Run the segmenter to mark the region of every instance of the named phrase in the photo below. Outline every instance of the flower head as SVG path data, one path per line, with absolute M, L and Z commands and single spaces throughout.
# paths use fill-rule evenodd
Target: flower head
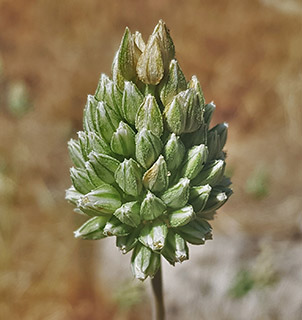
M 112 65 L 112 79 L 102 74 L 95 94 L 88 97 L 84 112 L 83 131 L 79 132 L 77 140 L 71 139 L 68 146 L 74 167 L 70 169 L 72 186 L 66 193 L 66 198 L 76 206 L 76 212 L 86 215 L 91 218 L 74 233 L 76 237 L 95 240 L 112 236 L 116 236 L 116 246 L 124 253 L 132 251 L 131 268 L 135 277 L 142 280 L 149 276 L 153 277 L 158 269 L 161 254 L 171 265 L 189 259 L 188 244 L 203 244 L 212 237 L 212 229 L 208 221 L 212 219 L 217 209 L 225 203 L 232 193 L 229 180 L 224 176 L 225 164 L 225 154 L 222 150 L 226 142 L 228 125 L 224 123 L 210 129 L 210 123 L 215 107 L 214 103 L 205 104 L 205 99 L 199 82 L 196 76 L 187 81 L 175 57 L 175 48 L 169 32 L 164 22 L 160 21 L 145 45 L 140 32 L 132 34 L 127 27 Z

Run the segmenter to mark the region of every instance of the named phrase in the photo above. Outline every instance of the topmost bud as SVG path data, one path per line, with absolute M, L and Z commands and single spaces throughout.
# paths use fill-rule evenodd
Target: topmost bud
M 164 72 L 168 70 L 170 62 L 175 56 L 175 48 L 172 39 L 166 26 L 164 22 L 161 19 L 154 30 L 152 34 L 149 38 L 145 48 L 138 60 L 136 68 L 137 73 L 138 77 L 142 82 L 146 84 L 157 85 L 161 80 L 164 76 Z

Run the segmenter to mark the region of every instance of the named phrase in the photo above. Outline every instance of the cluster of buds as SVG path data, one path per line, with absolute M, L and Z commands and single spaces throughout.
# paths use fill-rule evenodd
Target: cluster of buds
M 74 233 L 76 237 L 95 240 L 112 236 L 116 236 L 116 245 L 124 254 L 132 251 L 131 268 L 135 277 L 141 280 L 154 276 L 160 265 L 161 254 L 171 265 L 187 260 L 189 256 L 187 243 L 199 245 L 212 237 L 212 230 L 208 220 L 212 220 L 216 212 L 228 199 L 232 193 L 229 179 L 224 176 L 225 166 L 225 154 L 223 150 L 227 137 L 227 123 L 219 124 L 210 129 L 210 122 L 216 106 L 212 103 L 206 104 L 200 84 L 196 76 L 187 81 L 175 57 L 175 48 L 165 23 L 160 20 L 146 44 L 138 31 L 133 35 L 127 27 L 112 65 L 112 79 L 102 74 L 95 94 L 88 97 L 84 112 L 83 131 L 78 132 L 78 140 L 71 139 L 68 145 L 71 158 L 74 164 L 70 171 L 72 186 L 66 193 L 66 199 L 76 206 L 75 211 L 91 218 Z

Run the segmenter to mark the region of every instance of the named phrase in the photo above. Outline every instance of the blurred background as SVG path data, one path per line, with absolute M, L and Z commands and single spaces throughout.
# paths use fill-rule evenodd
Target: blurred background
M 302 3 L 298 0 L 226 0 L 222 1 L 174 0 L 121 0 L 117 1 L 79 0 L 0 0 L 0 318 L 10 320 L 100 320 L 151 319 L 149 281 L 142 284 L 132 279 L 129 264 L 129 257 L 120 255 L 111 239 L 94 242 L 75 240 L 72 232 L 84 221 L 64 199 L 64 191 L 70 186 L 69 171 L 70 163 L 66 142 L 82 128 L 82 114 L 87 94 L 94 93 L 100 73 L 110 74 L 112 60 L 126 26 L 141 31 L 146 41 L 160 17 L 168 24 L 176 47 L 176 55 L 188 80 L 195 73 L 200 80 L 207 102 L 214 100 L 217 106 L 214 122 L 229 121 L 230 129 L 226 149 L 228 153 L 228 173 L 232 176 L 234 193 L 231 199 L 221 210 L 213 223 L 215 239 L 204 246 L 192 247 L 190 261 L 174 268 L 164 264 L 164 281 L 168 319 L 207 319 L 302 320 Z

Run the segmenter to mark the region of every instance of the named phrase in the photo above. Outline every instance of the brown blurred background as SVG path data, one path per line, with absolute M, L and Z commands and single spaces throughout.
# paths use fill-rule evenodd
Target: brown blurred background
M 102 242 L 95 243 L 75 240 L 72 233 L 83 221 L 64 200 L 64 190 L 69 187 L 69 160 L 66 143 L 81 127 L 82 113 L 87 94 L 94 93 L 100 73 L 110 74 L 111 63 L 125 27 L 142 32 L 145 41 L 159 19 L 164 19 L 170 29 L 176 48 L 177 57 L 188 80 L 193 73 L 199 77 L 207 101 L 214 101 L 217 106 L 214 122 L 227 121 L 231 126 L 226 148 L 228 152 L 228 173 L 232 175 L 234 194 L 228 204 L 220 210 L 214 224 L 214 241 L 193 251 L 194 264 L 184 263 L 181 267 L 182 272 L 196 274 L 206 271 L 212 289 L 210 296 L 208 286 L 200 286 L 200 299 L 210 297 L 202 310 L 186 316 L 184 310 L 197 309 L 194 305 L 181 305 L 179 298 L 167 298 L 168 319 L 288 319 L 302 319 L 302 59 L 302 3 L 298 0 L 227 0 L 223 1 L 197 0 L 130 0 L 126 1 L 70 0 L 0 0 L 0 319 L 15 320 L 45 320 L 150 319 L 149 295 L 144 286 L 131 279 L 130 270 L 127 265 L 126 273 L 130 280 L 117 282 L 110 274 L 110 269 L 119 267 L 112 265 L 103 251 Z M 224 272 L 226 260 L 232 271 L 215 287 L 214 283 Z M 211 251 L 211 259 L 200 265 L 196 257 Z M 231 246 L 233 255 L 222 256 Z M 165 289 L 172 295 L 169 284 L 166 279 Z M 128 263 L 125 257 L 121 257 L 118 264 Z M 244 317 L 237 312 L 243 306 Z M 111 242 L 109 250 L 117 252 Z M 171 274 L 171 267 L 166 267 L 165 272 Z

